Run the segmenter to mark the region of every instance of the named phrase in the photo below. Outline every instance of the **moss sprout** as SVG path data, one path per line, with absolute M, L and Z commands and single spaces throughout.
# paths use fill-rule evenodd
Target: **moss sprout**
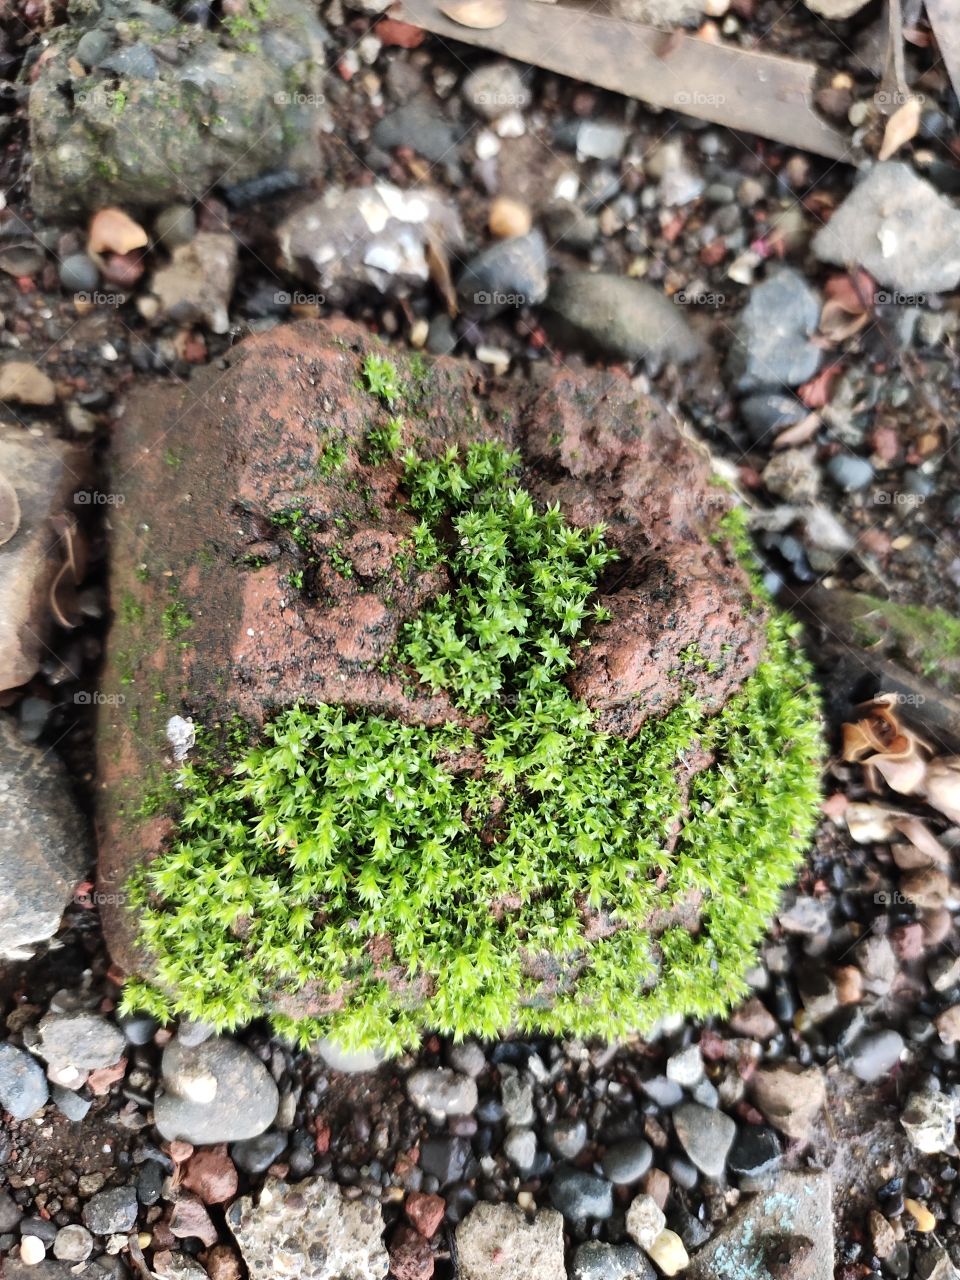
M 254 747 L 236 746 L 228 770 L 199 761 L 181 769 L 179 834 L 134 886 L 143 945 L 154 961 L 155 983 L 130 983 L 124 1007 L 190 1015 L 226 1029 L 272 1010 L 277 1030 L 306 1042 L 329 1033 L 348 1046 L 411 1047 L 426 1030 L 494 1037 L 509 1030 L 610 1038 L 650 1029 L 665 1014 L 720 1014 L 746 991 L 743 977 L 778 899 L 800 862 L 818 809 L 819 743 L 816 698 L 789 622 L 776 614 L 769 623 L 766 659 L 722 711 L 708 717 L 692 697 L 629 740 L 600 731 L 564 682 L 578 646 L 603 622 L 594 600 L 599 576 L 616 555 L 602 528 L 574 528 L 554 506 L 540 511 L 517 479 L 517 458 L 498 445 L 482 444 L 438 458 L 404 457 L 405 487 L 416 523 L 412 553 L 421 564 L 444 563 L 453 585 L 402 629 L 392 664 L 431 689 L 445 691 L 471 723 L 429 728 L 330 705 L 292 707 L 272 720 Z M 275 1012 L 307 987 L 334 997 L 343 1007 L 323 1018 L 292 1018 Z M 692 933 L 669 914 L 701 899 L 701 928 Z M 713 762 L 684 785 L 684 758 L 705 752 Z

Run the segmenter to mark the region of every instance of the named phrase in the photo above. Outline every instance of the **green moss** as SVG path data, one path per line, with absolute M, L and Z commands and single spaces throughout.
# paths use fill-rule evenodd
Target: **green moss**
M 893 657 L 923 677 L 930 679 L 952 692 L 960 692 L 960 619 L 939 608 L 899 603 L 870 596 L 841 593 L 855 641 L 866 648 L 878 650 Z
M 329 1033 L 347 1045 L 410 1046 L 428 1029 L 493 1037 L 508 1030 L 607 1037 L 648 1029 L 667 1012 L 701 1016 L 723 1012 L 745 991 L 743 977 L 778 899 L 800 861 L 817 812 L 819 745 L 816 699 L 789 623 L 777 615 L 769 624 L 767 658 L 734 700 L 710 718 L 691 697 L 629 741 L 600 731 L 565 684 L 574 646 L 588 639 L 598 620 L 594 597 L 599 575 L 615 557 L 601 529 L 573 529 L 554 506 L 540 512 L 515 478 L 515 458 L 494 444 L 437 459 L 405 458 L 405 485 L 417 524 L 412 555 L 446 565 L 453 585 L 403 628 L 393 661 L 482 721 L 483 729 L 422 727 L 329 705 L 292 707 L 267 725 L 257 746 L 232 750 L 227 771 L 201 759 L 180 771 L 180 834 L 133 886 L 144 945 L 155 960 L 157 983 L 129 986 L 124 1007 L 188 1014 L 226 1028 L 249 1020 L 310 983 L 343 996 L 343 1010 L 325 1019 L 273 1018 L 278 1030 L 306 1040 Z M 655 936 L 645 928 L 652 913 L 703 897 L 703 926 L 696 936 L 676 925 Z M 703 751 L 716 758 L 684 794 L 681 765 L 686 753 Z M 585 920 L 600 911 L 621 927 L 611 936 L 590 940 Z M 561 981 L 550 995 L 525 962 L 532 956 Z M 370 952 L 389 943 L 389 980 Z
M 384 401 L 391 408 L 403 392 L 397 369 L 393 362 L 387 358 L 371 352 L 364 359 L 361 369 L 360 385 L 362 389 Z

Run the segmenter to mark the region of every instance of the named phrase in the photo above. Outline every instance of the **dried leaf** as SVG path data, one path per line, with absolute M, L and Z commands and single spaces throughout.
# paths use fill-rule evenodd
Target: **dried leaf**
M 941 757 L 930 762 L 927 768 L 924 794 L 926 801 L 955 823 L 960 823 L 960 757 Z
M 880 161 L 887 160 L 898 151 L 900 147 L 915 137 L 919 128 L 921 116 L 921 99 L 917 97 L 909 97 L 894 113 L 887 122 L 882 143 L 878 157 Z
M 449 265 L 449 258 L 441 242 L 433 236 L 429 236 L 426 242 L 425 255 L 431 280 L 443 298 L 450 318 L 455 318 L 458 314 L 458 300 Z
M 822 309 L 818 330 L 832 343 L 840 343 L 852 337 L 865 326 L 869 317 L 865 311 L 851 312 L 842 300 L 828 298 Z
M 121 209 L 109 207 L 100 210 L 94 214 L 89 227 L 87 249 L 90 254 L 97 256 L 107 253 L 123 255 L 146 246 L 149 241 L 148 232 Z
M 928 858 L 930 863 L 945 866 L 950 866 L 950 854 L 922 820 L 914 816 L 909 815 L 895 818 L 893 824 L 897 830 L 907 838 L 913 847 Z
M 851 837 L 858 843 L 876 843 L 890 841 L 898 828 L 896 820 L 899 816 L 899 811 L 868 803 L 850 802 L 844 814 Z
M 442 14 L 461 25 L 478 30 L 487 30 L 496 28 L 505 22 L 507 15 L 507 8 L 505 0 L 447 0 L 437 6 Z
M 20 525 L 21 513 L 18 497 L 11 483 L 0 474 L 0 546 L 10 541 L 16 533 Z
M 918 756 L 901 759 L 879 755 L 870 759 L 868 763 L 870 768 L 877 771 L 892 790 L 904 795 L 914 795 L 922 792 L 927 776 L 928 764 Z M 957 799 L 960 801 L 960 791 Z
M 822 420 L 819 414 L 814 411 L 805 415 L 801 421 L 785 429 L 777 435 L 773 442 L 774 450 L 798 446 L 808 443 L 818 432 Z

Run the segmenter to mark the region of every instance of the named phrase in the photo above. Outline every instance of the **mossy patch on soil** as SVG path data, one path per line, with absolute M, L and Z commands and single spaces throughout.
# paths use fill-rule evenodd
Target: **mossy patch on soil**
M 406 455 L 404 492 L 417 522 L 408 551 L 418 564 L 444 572 L 450 585 L 403 627 L 392 659 L 408 680 L 445 692 L 470 723 L 431 728 L 330 705 L 296 705 L 270 721 L 253 749 L 235 743 L 226 768 L 201 754 L 180 773 L 180 821 L 175 841 L 140 875 L 141 942 L 155 964 L 156 983 L 130 982 L 125 1007 L 189 1015 L 228 1028 L 272 1010 L 276 1028 L 305 1041 L 329 1033 L 348 1046 L 409 1047 L 426 1031 L 494 1036 L 510 1030 L 611 1038 L 648 1029 L 666 1013 L 700 1016 L 724 1012 L 745 990 L 743 977 L 784 886 L 792 879 L 816 818 L 819 777 L 818 710 L 808 668 L 782 615 L 769 620 L 766 658 L 722 710 L 708 716 L 691 694 L 629 739 L 596 729 L 591 709 L 571 695 L 566 682 L 577 649 L 605 626 L 594 601 L 601 572 L 616 556 L 600 529 L 574 528 L 554 508 L 538 509 L 515 475 L 515 458 L 500 445 L 478 444 L 438 459 Z M 331 997 L 325 1017 L 277 1016 L 284 995 L 309 988 Z M 366 389 L 390 404 L 388 369 L 364 370 Z

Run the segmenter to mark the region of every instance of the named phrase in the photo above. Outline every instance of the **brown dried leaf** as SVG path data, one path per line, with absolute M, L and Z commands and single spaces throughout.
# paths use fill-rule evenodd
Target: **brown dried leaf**
M 881 161 L 887 160 L 898 151 L 900 147 L 914 138 L 918 131 L 921 117 L 921 101 L 919 97 L 909 97 L 894 113 L 887 122 L 881 147 L 878 156 Z
M 431 280 L 444 300 L 448 314 L 452 318 L 456 318 L 459 310 L 457 296 L 450 269 L 448 256 L 441 242 L 431 235 L 426 241 L 425 255 Z
M 926 771 L 924 796 L 927 802 L 955 823 L 960 823 L 960 757 L 941 757 L 930 762 Z
M 920 818 L 908 815 L 896 818 L 893 823 L 897 830 L 907 838 L 916 850 L 925 855 L 935 865 L 950 866 L 950 853 Z
M 927 778 L 928 764 L 918 756 L 899 758 L 890 756 L 878 755 L 869 760 L 869 766 L 880 774 L 891 789 L 905 795 L 917 794 L 923 790 Z
M 10 541 L 16 533 L 20 525 L 21 513 L 19 501 L 15 490 L 10 482 L 0 474 L 0 546 Z
M 487 30 L 495 28 L 503 24 L 507 16 L 507 8 L 505 0 L 446 0 L 438 5 L 440 12 L 460 25 L 479 30 Z
M 852 337 L 866 325 L 869 316 L 863 311 L 851 312 L 841 300 L 828 298 L 822 309 L 818 330 L 832 343 L 840 343 Z

